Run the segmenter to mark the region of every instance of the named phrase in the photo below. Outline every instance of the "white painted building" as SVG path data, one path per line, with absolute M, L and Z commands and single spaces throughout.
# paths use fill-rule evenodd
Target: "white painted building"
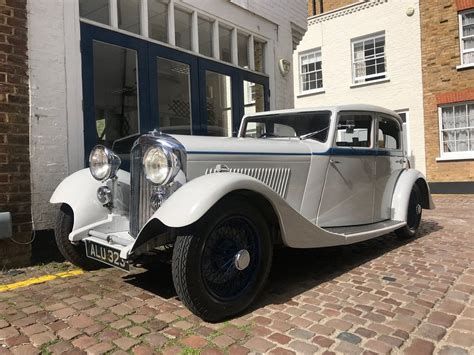
M 308 29 L 293 56 L 294 69 L 295 107 L 363 103 L 373 104 L 391 109 L 400 113 L 405 120 L 406 140 L 405 146 L 412 166 L 425 173 L 425 157 L 423 99 L 419 2 L 414 0 L 372 0 L 364 1 L 308 18 Z
M 28 40 L 31 98 L 31 131 L 30 138 L 33 223 L 36 230 L 53 228 L 55 209 L 47 202 L 55 188 L 64 177 L 86 166 L 89 150 L 98 143 L 118 148 L 127 137 L 156 128 L 168 133 L 231 135 L 236 131 L 244 112 L 293 107 L 293 72 L 281 73 L 278 64 L 282 58 L 291 62 L 293 50 L 306 28 L 307 0 L 296 0 L 289 3 L 284 0 L 28 0 Z M 82 193 L 79 185 L 76 193 Z

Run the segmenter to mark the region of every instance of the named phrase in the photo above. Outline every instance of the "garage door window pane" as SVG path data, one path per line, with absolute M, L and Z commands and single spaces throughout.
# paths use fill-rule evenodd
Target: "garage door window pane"
M 94 94 L 96 129 L 96 134 L 97 142 L 111 148 L 123 138 L 138 133 L 139 129 L 138 95 L 137 88 L 137 56 L 135 51 L 128 49 L 95 41 L 93 45 L 93 54 Z
M 232 60 L 231 48 L 232 38 L 232 33 L 231 29 L 221 26 L 219 26 L 219 37 L 220 59 L 222 60 L 230 63 Z
M 118 0 L 117 4 L 118 20 L 118 28 L 134 33 L 139 34 L 140 32 L 140 0 Z
M 209 71 L 206 71 L 206 105 L 208 129 L 208 135 L 213 136 L 232 136 L 232 105 L 231 100 L 232 96 L 231 87 L 231 80 L 230 76 L 225 75 Z
M 249 37 L 248 35 L 242 33 L 238 33 L 237 40 L 238 38 L 238 65 L 242 67 L 247 68 L 249 67 L 248 45 Z
M 84 18 L 104 24 L 108 25 L 110 23 L 109 16 L 109 0 L 79 0 L 79 7 L 80 17 Z
M 255 70 L 259 72 L 264 72 L 264 62 L 265 58 L 264 55 L 265 47 L 265 43 L 260 41 L 255 40 L 254 43 L 254 56 Z
M 186 49 L 191 50 L 191 32 L 192 14 L 184 11 L 178 8 L 175 8 L 175 40 L 176 46 Z
M 213 27 L 213 23 L 206 19 L 199 17 L 198 20 L 198 24 L 199 46 L 199 52 L 206 56 L 212 57 L 212 50 L 213 32 L 212 34 Z
M 159 113 L 160 130 L 165 133 L 176 134 L 191 134 L 190 86 L 190 70 L 189 65 L 175 61 L 162 58 L 157 58 L 157 69 Z
M 162 42 L 167 42 L 168 32 L 168 15 L 167 17 L 168 9 L 168 1 L 160 0 L 148 0 L 148 13 L 149 33 L 149 37 Z
M 263 85 L 248 81 L 243 81 L 244 89 L 244 108 L 245 114 L 250 114 L 264 111 L 264 87 Z

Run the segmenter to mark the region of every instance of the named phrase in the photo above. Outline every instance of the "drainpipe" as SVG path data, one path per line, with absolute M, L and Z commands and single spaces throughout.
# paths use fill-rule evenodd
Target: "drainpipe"
M 312 0 L 312 11 L 313 9 L 312 14 L 313 16 L 316 15 L 316 0 Z
M 11 238 L 12 234 L 12 225 L 11 216 L 10 212 L 0 212 L 0 239 L 6 239 Z
M 324 12 L 323 7 L 323 0 L 319 0 L 320 8 L 320 14 L 322 14 Z

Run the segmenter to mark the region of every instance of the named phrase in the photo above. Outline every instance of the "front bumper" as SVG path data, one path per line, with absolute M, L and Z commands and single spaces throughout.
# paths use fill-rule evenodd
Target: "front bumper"
M 82 241 L 87 241 L 111 247 L 120 251 L 120 256 L 122 259 L 129 260 L 136 239 L 131 236 L 128 229 L 129 221 L 127 217 L 121 215 L 109 214 L 105 220 L 102 220 L 89 225 L 85 226 L 70 233 L 69 238 L 72 243 L 76 243 Z

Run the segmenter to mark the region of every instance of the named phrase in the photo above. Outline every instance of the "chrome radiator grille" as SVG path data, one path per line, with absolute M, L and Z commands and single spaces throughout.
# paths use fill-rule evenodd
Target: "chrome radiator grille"
M 283 198 L 285 198 L 289 180 L 291 171 L 290 168 L 230 168 L 227 170 L 229 172 L 238 173 L 250 176 L 259 180 L 265 184 L 273 190 Z M 213 169 L 206 169 L 206 174 L 217 173 L 216 169 L 212 168 Z
M 149 146 L 143 145 L 137 145 L 132 149 L 131 156 L 130 170 L 131 176 L 130 216 L 130 232 L 133 237 L 137 236 L 140 230 L 152 215 L 153 211 L 150 205 L 150 197 L 152 193 L 152 185 L 146 178 L 142 166 L 143 154 Z

